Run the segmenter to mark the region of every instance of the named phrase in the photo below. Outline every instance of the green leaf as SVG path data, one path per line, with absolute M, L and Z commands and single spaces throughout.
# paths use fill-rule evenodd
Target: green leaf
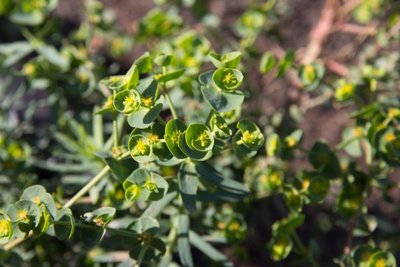
M 368 267 L 378 267 L 382 266 L 389 267 L 395 267 L 397 266 L 395 257 L 394 257 L 392 253 L 384 251 L 378 251 L 373 254 L 369 260 L 369 264 Z
M 152 99 L 156 99 L 158 92 L 158 82 L 151 77 L 147 77 L 147 78 L 142 79 L 136 89 L 140 94 L 142 97 L 143 98 L 152 97 Z
M 152 202 L 146 209 L 142 214 L 142 217 L 146 216 L 151 217 L 157 217 L 165 208 L 170 202 L 176 198 L 177 194 L 177 192 L 175 191 L 167 193 L 162 199 Z
M 136 161 L 132 160 L 132 158 L 121 159 L 119 160 L 115 158 L 111 155 L 108 153 L 103 153 L 101 154 L 96 154 L 99 156 L 103 159 L 106 164 L 110 167 L 112 172 L 117 179 L 121 182 L 123 182 L 134 170 L 138 168 L 138 165 Z
M 74 233 L 75 229 L 75 220 L 72 214 L 72 211 L 68 208 L 64 208 L 59 211 L 55 219 L 54 228 L 56 236 L 59 240 L 62 240 L 71 239 Z
M 309 153 L 308 158 L 310 162 L 316 169 L 324 174 L 330 178 L 335 178 L 339 176 L 341 172 L 341 168 L 338 160 L 336 156 L 326 143 L 320 142 L 316 142 Z
M 235 51 L 234 52 L 230 52 L 222 55 L 212 52 L 209 55 L 211 61 L 216 68 L 224 67 L 231 68 L 235 68 L 239 65 L 241 57 L 241 52 Z
M 325 70 L 323 66 L 319 64 L 315 63 L 311 63 L 313 64 L 303 65 L 299 68 L 298 75 L 302 84 L 306 89 L 310 91 L 315 89 L 319 86 L 320 82 L 323 77 Z
M 124 80 L 124 88 L 129 90 L 134 88 L 137 86 L 139 79 L 139 72 L 137 67 L 134 63 L 125 75 Z
M 204 180 L 210 183 L 215 185 L 222 190 L 237 194 L 242 196 L 243 197 L 247 196 L 249 193 L 248 189 L 241 183 L 238 182 L 232 179 L 226 178 L 223 177 L 221 173 L 214 169 L 212 166 L 205 162 L 198 162 L 195 166 L 196 170 L 201 176 Z
M 277 235 L 272 237 L 270 241 L 268 246 L 270 253 L 271 258 L 275 261 L 281 261 L 285 259 L 290 253 L 293 247 L 293 242 L 288 234 L 279 234 Z
M 56 208 L 55 203 L 52 197 L 46 190 L 43 186 L 39 185 L 34 185 L 25 189 L 20 198 L 20 200 L 29 200 L 37 204 L 37 205 L 44 204 L 50 214 L 51 214 L 52 218 L 55 218 L 57 213 L 57 209 Z
M 199 80 L 202 85 L 200 88 L 202 93 L 206 100 L 208 102 L 212 109 L 218 112 L 228 112 L 234 110 L 241 105 L 244 100 L 244 94 L 240 91 L 237 90 L 233 92 L 227 92 L 222 90 L 216 86 L 212 79 L 212 75 L 213 71 L 209 71 L 204 73 L 199 76 Z
M 353 250 L 352 255 L 355 264 L 359 267 L 368 267 L 369 265 L 369 261 L 371 257 L 374 253 L 379 251 L 380 250 L 369 245 L 362 245 Z
M 95 246 L 99 244 L 99 243 L 102 239 L 105 233 L 105 229 L 101 228 L 89 228 L 87 229 L 80 229 L 80 235 L 83 243 L 85 247 L 90 248 Z
M 288 51 L 283 58 L 279 61 L 277 77 L 279 77 L 283 76 L 288 69 L 292 67 L 293 64 L 295 59 L 295 55 L 294 51 Z
M 179 169 L 178 175 L 178 179 L 179 189 L 185 208 L 191 212 L 196 209 L 196 199 L 197 191 L 199 183 L 199 178 L 193 163 L 182 163 Z
M 262 56 L 260 63 L 260 67 L 259 68 L 261 73 L 265 73 L 263 74 L 270 72 L 273 67 L 274 67 L 276 63 L 276 59 L 272 52 L 265 52 Z
M 153 67 L 152 64 L 152 58 L 149 52 L 145 52 L 144 54 L 137 59 L 135 60 L 134 64 L 137 66 L 139 73 L 146 73 L 151 71 Z
M 127 230 L 133 231 L 137 234 L 149 233 L 149 234 L 153 235 L 157 233 L 160 226 L 157 220 L 151 217 L 145 216 L 143 216 L 139 218 L 134 220 L 127 228 Z
M 0 244 L 3 244 L 9 241 L 13 235 L 13 225 L 11 220 L 6 214 L 1 211 L 0 212 L 0 223 L 1 227 L 0 236 Z
M 5 67 L 9 67 L 15 64 L 33 51 L 33 47 L 32 46 L 29 42 L 23 41 L 18 41 L 16 42 L 4 44 L 0 44 L 0 54 L 4 55 L 6 57 L 4 61 L 1 64 Z
M 61 69 L 66 69 L 68 68 L 70 63 L 68 59 L 65 57 L 58 51 L 52 46 L 41 44 L 42 45 L 37 45 L 35 48 L 38 53 L 44 57 L 47 61 Z
M 149 127 L 156 119 L 159 115 L 163 107 L 164 102 L 164 98 L 162 95 L 155 103 L 151 108 L 143 107 L 141 107 L 129 115 L 128 114 L 127 121 L 128 123 L 131 127 L 136 128 L 143 129 Z
M 168 121 L 165 128 L 165 134 L 164 138 L 166 142 L 168 148 L 173 155 L 178 159 L 183 159 L 187 157 L 181 150 L 179 147 L 179 142 L 180 136 L 184 133 L 186 129 L 186 125 L 181 121 L 177 119 L 173 119 Z
M 189 267 L 190 267 L 194 266 L 193 261 L 189 239 L 189 235 L 190 223 L 189 216 L 186 214 L 179 214 L 177 218 L 178 223 L 177 224 L 177 233 L 178 235 L 177 240 L 177 244 L 179 257 L 181 261 L 182 266 Z
M 179 78 L 185 71 L 185 69 L 180 69 L 178 70 L 173 71 L 163 74 L 159 74 L 155 75 L 155 79 L 159 82 L 161 83 L 165 83 L 172 80 Z
M 12 12 L 10 19 L 11 21 L 17 24 L 21 24 L 31 26 L 33 26 L 41 24 L 44 20 L 45 18 L 43 13 L 37 10 L 38 11 L 36 11 L 29 13 L 22 12 L 18 11 L 16 12 Z
M 281 144 L 281 142 L 278 134 L 274 133 L 270 135 L 269 136 L 266 143 L 266 148 L 267 154 L 269 157 L 276 156 L 279 152 Z
M 189 231 L 189 239 L 191 244 L 202 252 L 215 262 L 222 265 L 222 266 L 231 267 L 233 266 L 233 263 L 227 258 L 228 257 L 216 249 L 203 239 L 203 238 L 193 231 Z

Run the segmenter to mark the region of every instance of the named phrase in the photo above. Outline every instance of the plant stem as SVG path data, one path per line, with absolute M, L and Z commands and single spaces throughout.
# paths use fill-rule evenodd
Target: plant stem
M 211 109 L 209 114 L 208 115 L 207 119 L 206 120 L 206 125 L 209 125 L 210 121 L 213 116 L 215 112 L 213 109 Z
M 147 248 L 147 247 L 145 244 L 143 247 L 142 246 L 137 260 L 136 263 L 135 267 L 140 267 L 144 258 Z
M 167 100 L 169 106 L 173 117 L 174 119 L 178 119 L 178 117 L 174 106 L 170 97 L 168 93 L 165 93 L 165 96 Z
M 296 244 L 302 252 L 303 254 L 303 252 L 307 253 L 307 258 L 310 263 L 312 267 L 318 267 L 318 265 L 312 255 L 308 252 L 306 247 L 305 247 L 303 243 L 296 232 L 294 231 L 292 231 L 291 235 L 294 240 Z
M 168 266 L 172 258 L 173 250 L 176 242 L 177 234 L 177 227 L 176 222 L 173 222 L 172 227 L 169 233 L 167 240 L 167 245 L 166 252 L 162 258 L 160 266 Z
M 117 122 L 116 116 L 114 114 L 113 125 L 113 133 L 114 147 L 118 147 L 119 143 L 118 127 Z
M 135 239 L 138 235 L 135 233 L 134 232 L 125 230 L 107 227 L 103 228 L 107 231 L 116 235 L 128 237 L 135 237 Z M 100 229 L 102 228 L 93 225 L 78 223 L 77 224 L 76 222 L 75 227 L 87 229 Z M 71 225 L 67 222 L 63 221 L 57 221 L 53 222 L 53 225 Z
M 78 200 L 84 195 L 98 182 L 102 179 L 104 175 L 105 175 L 110 171 L 110 167 L 107 165 L 88 183 L 69 200 L 63 207 L 64 208 L 68 208 L 72 206 Z
M 110 167 L 107 165 L 94 177 L 93 177 L 89 183 L 85 186 L 68 201 L 63 207 L 64 208 L 68 208 L 75 204 L 80 198 L 84 195 L 99 181 L 110 171 Z M 33 236 L 33 232 L 30 232 L 27 237 L 23 238 L 18 238 L 9 242 L 3 246 L 3 250 L 8 251 L 12 249 L 22 243 L 29 238 Z M 129 151 L 121 155 L 118 159 L 122 159 L 127 157 L 131 154 L 130 153 Z M 117 229 L 113 229 L 112 231 L 116 230 Z

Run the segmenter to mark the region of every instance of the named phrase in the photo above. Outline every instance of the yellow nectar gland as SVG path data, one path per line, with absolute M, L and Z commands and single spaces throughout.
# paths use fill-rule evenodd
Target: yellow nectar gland
M 38 205 L 42 204 L 41 203 L 41 200 L 39 196 L 36 196 L 32 198 L 32 202 L 33 202 Z
M 134 184 L 130 186 L 126 189 L 126 192 L 130 194 L 133 197 L 130 199 L 135 199 L 139 197 L 141 193 L 141 188 L 136 184 Z
M 147 107 L 148 107 L 152 106 L 153 102 L 153 101 L 152 97 L 148 97 L 146 98 L 142 98 L 141 100 L 143 104 Z
M 367 262 L 371 256 L 371 253 L 367 252 L 366 252 L 362 254 L 361 258 L 361 262 Z
M 284 252 L 287 245 L 287 243 L 285 239 L 281 238 L 277 240 L 273 247 L 273 251 L 278 255 L 282 255 Z
M 22 210 L 18 210 L 17 215 L 17 217 L 18 219 L 23 221 L 28 219 L 28 211 L 23 209 Z
M 278 184 L 280 185 L 282 181 L 281 179 L 281 175 L 280 174 L 276 172 L 272 172 L 269 177 L 270 181 L 274 184 Z
M 399 117 L 400 115 L 400 109 L 392 108 L 390 108 L 387 113 L 388 117 L 392 119 L 396 117 Z
M 125 111 L 129 111 L 134 110 L 137 104 L 137 100 L 132 96 L 130 95 L 125 97 L 123 102 L 124 108 Z
M 9 235 L 11 230 L 11 226 L 9 221 L 6 219 L 1 219 L 0 222 L 0 237 L 5 237 Z
M 175 130 L 177 131 L 174 131 L 171 137 L 172 140 L 174 144 L 178 143 L 180 135 L 181 135 L 181 131 L 179 130 Z
M 304 190 L 308 190 L 309 187 L 311 182 L 310 181 L 309 179 L 305 178 L 304 180 L 303 178 L 302 185 L 302 189 Z
M 20 147 L 15 147 L 10 153 L 13 158 L 17 159 L 21 159 L 23 156 L 24 155 L 22 149 L 18 148 Z
M 305 77 L 308 79 L 306 80 L 313 81 L 315 78 L 315 69 L 312 65 L 308 65 L 304 67 L 304 69 Z
M 233 223 L 229 224 L 228 229 L 233 232 L 237 232 L 240 228 L 240 224 L 237 222 L 231 222 Z
M 225 229 L 226 225 L 224 222 L 218 222 L 217 227 L 217 228 L 221 230 Z
M 133 154 L 140 154 L 142 155 L 146 153 L 147 151 L 147 145 L 143 140 L 139 139 L 137 142 L 136 146 L 135 147 L 135 153 Z
M 103 105 L 102 108 L 108 108 L 112 107 L 112 99 L 110 96 Z
M 378 259 L 375 264 L 376 267 L 384 267 L 388 266 L 386 264 L 386 260 L 382 258 L 380 259 Z
M 148 137 L 151 143 L 155 143 L 159 141 L 159 136 L 153 133 L 150 133 L 149 137 Z
M 245 131 L 243 134 L 241 139 L 242 139 L 244 143 L 252 144 L 256 143 L 257 139 L 256 135 L 253 133 L 248 132 L 250 131 Z
M 384 140 L 387 142 L 391 142 L 395 140 L 396 139 L 396 135 L 393 133 L 391 132 L 384 135 Z
M 199 142 L 200 142 L 201 147 L 207 147 L 210 143 L 210 139 L 208 134 L 206 133 L 208 132 L 203 132 L 203 133 L 199 135 L 199 137 L 195 140 Z
M 274 151 L 277 149 L 278 145 L 278 138 L 275 138 L 271 140 L 269 145 L 271 150 Z
M 356 137 L 362 137 L 363 135 L 363 128 L 361 127 L 357 127 L 353 129 L 353 135 Z
M 295 138 L 294 137 L 290 137 L 290 136 L 286 138 L 285 141 L 288 146 L 288 147 L 292 147 L 295 146 L 297 142 Z
M 236 78 L 233 74 L 232 72 L 229 72 L 225 74 L 223 79 L 222 82 L 227 86 L 233 86 L 237 83 L 237 79 Z
M 34 64 L 32 63 L 26 63 L 23 68 L 23 72 L 27 75 L 34 75 L 36 72 L 36 68 Z
M 106 224 L 105 223 L 102 217 L 98 216 L 100 217 L 97 217 L 92 221 L 97 225 L 95 226 L 102 227 Z
M 157 190 L 157 185 L 153 182 L 150 180 L 149 180 L 142 186 L 145 188 L 149 190 L 149 191 L 153 191 Z

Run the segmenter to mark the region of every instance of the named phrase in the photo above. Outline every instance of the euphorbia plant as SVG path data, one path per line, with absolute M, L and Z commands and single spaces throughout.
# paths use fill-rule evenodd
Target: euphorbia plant
M 196 210 L 199 201 L 208 196 L 216 200 L 227 198 L 234 200 L 240 200 L 248 194 L 247 188 L 239 182 L 225 177 L 206 161 L 211 161 L 213 157 L 228 150 L 240 157 L 252 157 L 263 144 L 264 138 L 259 128 L 249 120 L 226 115 L 240 107 L 244 98 L 239 88 L 244 76 L 237 68 L 240 58 L 240 53 L 236 52 L 220 56 L 216 59 L 216 54 L 212 54 L 211 58 L 217 68 L 199 75 L 199 84 L 209 110 L 209 115 L 194 122 L 188 122 L 187 117 L 177 111 L 169 94 L 175 80 L 182 75 L 183 71 L 173 71 L 173 55 L 160 54 L 154 56 L 148 53 L 135 62 L 125 75 L 113 76 L 103 81 L 112 94 L 103 107 L 97 113 L 102 116 L 108 113 L 115 119 L 122 115 L 131 131 L 130 135 L 122 135 L 119 131 L 123 126 L 113 128 L 114 145 L 111 151 L 101 155 L 107 165 L 80 191 L 60 209 L 56 208 L 54 201 L 42 186 L 34 186 L 26 189 L 18 202 L 8 207 L 7 214 L 2 214 L 2 237 L 3 243 L 11 239 L 5 246 L 6 251 L 30 236 L 45 233 L 64 239 L 73 237 L 74 228 L 81 228 L 81 236 L 86 246 L 92 246 L 101 240 L 106 232 L 122 235 L 135 244 L 131 249 L 130 253 L 139 266 L 144 261 L 158 261 L 168 250 L 172 252 L 177 244 L 181 262 L 189 266 L 193 265 L 189 242 L 195 242 L 204 253 L 209 254 L 210 245 L 196 234 L 190 235 L 189 215 Z M 77 216 L 69 208 L 110 172 L 123 186 L 125 200 L 132 204 L 137 202 L 147 206 L 141 215 L 125 228 L 121 229 L 110 227 L 115 216 L 115 207 L 103 207 L 83 215 L 81 222 L 76 224 Z M 170 202 L 172 211 L 170 237 L 167 241 L 159 238 L 157 216 Z M 174 175 L 169 177 L 162 177 L 165 167 L 172 168 Z M 152 68 L 144 68 L 142 63 L 145 59 Z M 164 257 L 161 260 L 165 265 L 169 259 Z M 212 193 L 207 192 L 210 186 L 214 188 Z M 217 256 L 215 251 L 208 256 Z M 226 257 L 218 252 L 218 257 Z

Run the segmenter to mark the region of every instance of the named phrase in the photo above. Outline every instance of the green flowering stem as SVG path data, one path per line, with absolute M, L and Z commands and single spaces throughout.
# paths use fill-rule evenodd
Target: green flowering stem
M 11 241 L 4 245 L 2 249 L 5 251 L 8 251 L 17 246 L 33 235 L 33 234 L 31 231 L 26 238 L 19 238 Z
M 173 249 L 174 249 L 176 243 L 177 233 L 177 226 L 175 222 L 174 222 L 171 227 L 167 240 L 167 245 L 166 252 L 163 257 L 161 261 L 161 266 L 165 266 L 171 261 L 173 253 Z
M 167 100 L 169 106 L 173 117 L 174 119 L 178 119 L 178 116 L 174 106 L 170 97 L 168 93 L 166 93 L 165 96 Z
M 92 178 L 90 182 L 86 185 L 78 192 L 66 203 L 64 204 L 63 208 L 68 208 L 75 204 L 80 198 L 84 195 L 94 186 L 110 171 L 110 167 L 107 165 L 95 176 Z M 3 246 L 3 250 L 8 251 L 12 249 L 22 243 L 27 239 L 28 239 L 33 236 L 33 232 L 31 232 L 24 238 L 18 238 L 9 242 Z M 130 151 L 124 153 L 117 159 L 122 159 L 130 156 Z
M 113 122 L 113 133 L 114 147 L 118 147 L 119 143 L 118 127 L 116 117 L 116 115 L 114 115 Z
M 105 227 L 102 229 L 104 229 L 108 232 L 113 233 L 111 234 L 127 237 L 131 237 L 136 238 L 138 235 L 135 233 L 131 231 L 120 229 L 113 228 L 109 227 Z M 77 224 L 76 222 L 75 227 L 79 228 L 88 229 L 92 229 L 96 230 L 97 229 L 101 229 L 100 227 L 93 225 L 78 223 Z M 69 226 L 70 224 L 69 222 L 61 221 L 55 221 L 51 224 L 56 225 L 62 225 Z
M 142 246 L 138 256 L 138 258 L 136 262 L 135 267 L 140 267 L 142 264 L 142 262 L 144 258 L 147 248 L 147 246 L 145 245 L 143 246 Z
M 94 186 L 110 171 L 110 168 L 107 164 L 94 178 L 93 176 L 92 180 L 88 183 L 67 202 L 63 207 L 64 208 L 68 208 L 75 204 L 79 199 L 83 196 Z
M 359 137 L 353 137 L 349 139 L 344 141 L 344 142 L 339 143 L 335 148 L 335 150 L 336 152 L 346 147 L 353 142 L 359 139 Z
M 294 241 L 299 248 L 302 253 L 306 254 L 306 256 L 312 267 L 318 267 L 318 265 L 315 260 L 311 254 L 312 253 L 309 253 L 307 248 L 306 248 L 296 232 L 292 230 L 291 235 Z

